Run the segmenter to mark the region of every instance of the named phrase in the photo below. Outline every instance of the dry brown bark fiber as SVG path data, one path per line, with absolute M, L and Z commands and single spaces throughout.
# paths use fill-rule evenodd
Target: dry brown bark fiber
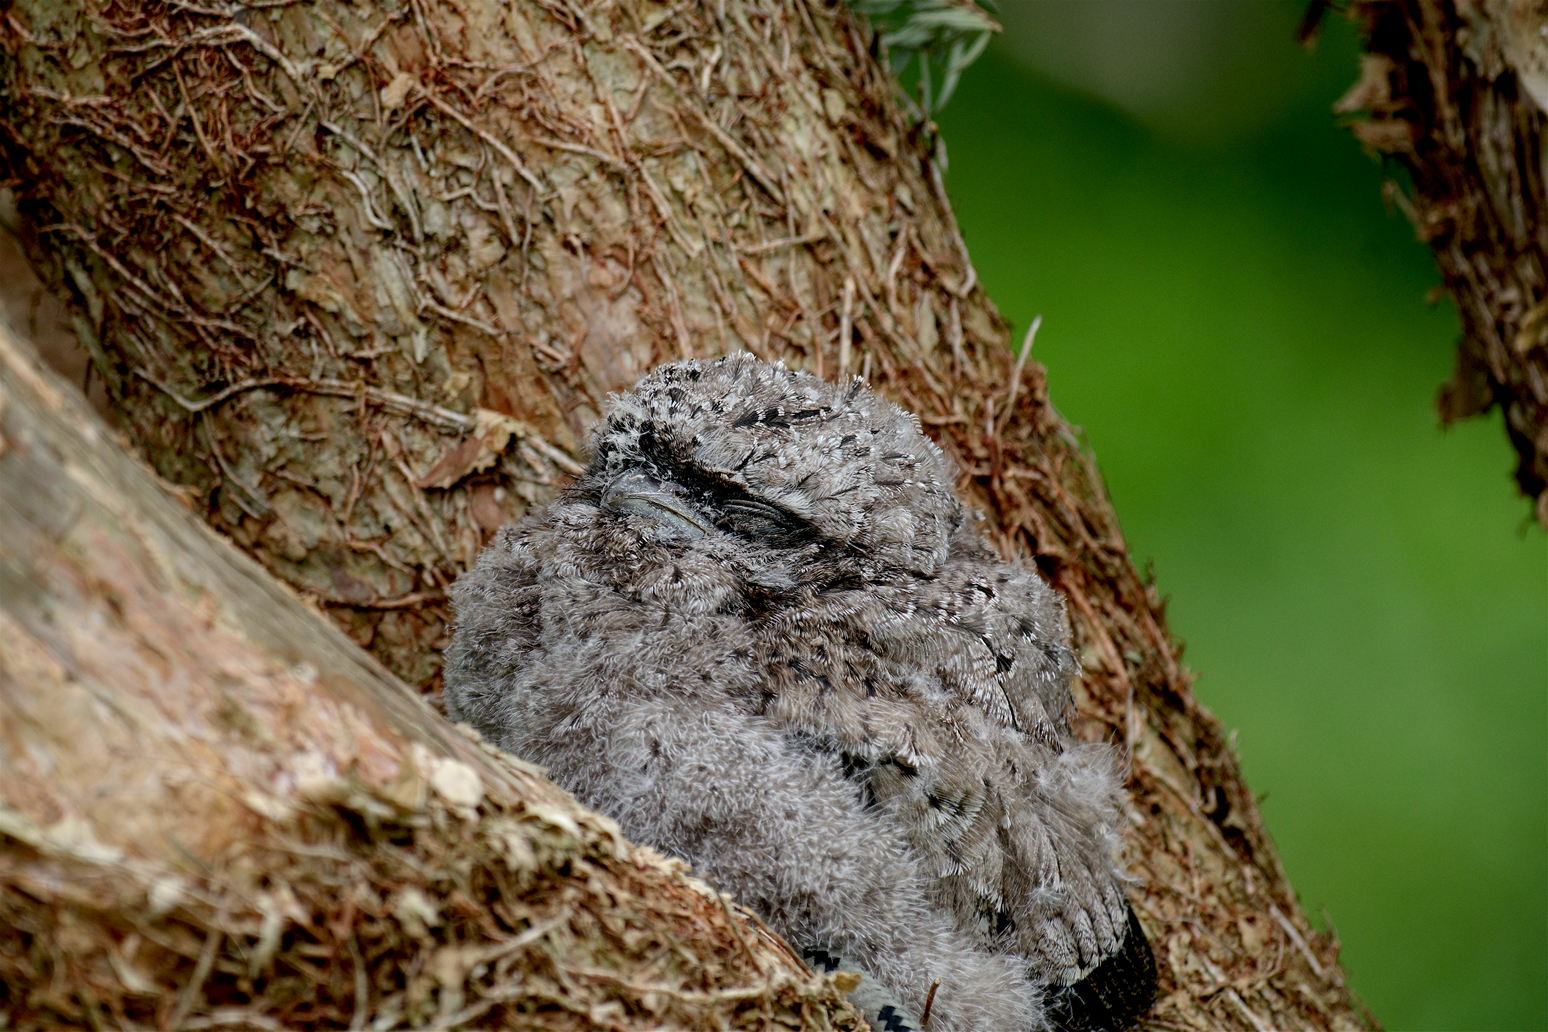
M 1420 239 L 1430 245 L 1463 322 L 1455 370 L 1436 400 L 1445 424 L 1501 406 L 1508 437 L 1517 454 L 1516 482 L 1534 504 L 1538 520 L 1548 528 L 1548 243 L 1548 155 L 1542 142 L 1548 101 L 1548 5 L 1535 0 L 1362 0 L 1350 6 L 1366 37 L 1360 79 L 1334 110 L 1357 117 L 1349 124 L 1357 139 L 1407 172 L 1408 188 L 1389 180 L 1384 191 L 1411 218 Z
M 813 0 L 482 4 L 394 0 L 377 5 L 16 0 L 1 26 L 0 131 L 34 259 L 48 283 L 74 297 L 75 325 L 134 445 L 201 515 L 408 681 L 434 692 L 447 631 L 446 587 L 500 523 L 547 499 L 583 459 L 583 437 L 607 396 L 656 362 L 742 349 L 829 377 L 861 373 L 919 418 L 963 470 L 962 486 L 1007 554 L 1029 555 L 1068 599 L 1084 673 L 1077 687 L 1077 733 L 1118 742 L 1134 755 L 1128 861 L 1139 880 L 1135 907 L 1157 949 L 1162 987 L 1154 1028 L 1354 1028 L 1371 1024 L 1345 987 L 1334 938 L 1307 923 L 1221 727 L 1196 701 L 1156 590 L 1136 573 L 1094 466 L 1075 433 L 1049 405 L 1043 369 L 1013 361 L 1007 328 L 978 283 L 946 199 L 931 125 L 901 109 L 870 32 L 842 4 Z

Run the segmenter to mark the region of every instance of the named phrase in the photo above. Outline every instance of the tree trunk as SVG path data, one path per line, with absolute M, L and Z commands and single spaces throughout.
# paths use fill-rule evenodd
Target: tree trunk
M 1163 996 L 1154 1013 L 1158 1028 L 1360 1027 L 1369 1023 L 1345 987 L 1332 936 L 1316 933 L 1302 915 L 1219 723 L 1196 702 L 1156 591 L 1136 574 L 1089 454 L 1048 403 L 1043 369 L 1013 362 L 1006 327 L 978 284 L 944 195 L 932 126 L 900 111 L 871 32 L 841 4 L 811 0 L 497 4 L 425 0 L 209 7 L 188 3 L 17 0 L 8 16 L 0 125 L 40 269 L 78 301 L 77 328 L 135 445 L 199 513 L 404 678 L 434 693 L 446 632 L 445 588 L 500 523 L 545 500 L 580 466 L 586 430 L 612 392 L 658 361 L 743 349 L 830 377 L 860 373 L 919 417 L 963 471 L 962 486 L 1007 554 L 1029 554 L 1068 599 L 1084 673 L 1076 689 L 1079 735 L 1115 740 L 1133 751 L 1129 848 L 1137 911 L 1157 948 Z
M 1410 216 L 1420 237 L 1431 246 L 1464 325 L 1454 373 L 1438 394 L 1437 407 L 1445 424 L 1501 406 L 1509 439 L 1517 454 L 1517 483 L 1534 502 L 1537 519 L 1548 528 L 1548 246 L 1548 155 L 1542 140 L 1548 101 L 1548 7 L 1536 0 L 1359 0 L 1350 8 L 1367 37 L 1360 80 L 1334 108 L 1338 113 L 1366 115 L 1349 126 L 1368 149 L 1391 157 L 1409 175 L 1410 189 L 1389 180 L 1384 193 Z
M 856 1027 L 857 1019 L 832 982 L 812 975 L 779 941 L 673 862 L 624 842 L 614 823 L 580 808 L 530 766 L 457 734 L 420 698 L 194 517 L 113 442 L 111 431 L 10 333 L 0 328 L 0 1011 L 6 1027 L 361 1027 L 380 1019 L 458 1027 L 475 1021 L 527 1028 L 717 1028 Z

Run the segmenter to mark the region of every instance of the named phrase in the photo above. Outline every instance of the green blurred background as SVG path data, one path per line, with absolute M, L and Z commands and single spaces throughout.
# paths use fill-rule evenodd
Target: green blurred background
M 1053 404 L 1089 434 L 1137 561 L 1153 565 L 1202 698 L 1238 736 L 1244 764 L 1304 905 L 1336 923 L 1353 985 L 1388 1029 L 1538 1029 L 1548 1025 L 1548 548 L 1514 488 L 1499 413 L 1442 431 L 1432 408 L 1460 330 L 1453 307 L 1423 300 L 1440 276 L 1405 219 L 1383 210 L 1380 169 L 1336 123 L 1328 107 L 1357 77 L 1354 30 L 1331 14 L 1314 55 L 1292 39 L 1303 5 L 1262 0 L 1007 0 L 999 10 L 1007 32 L 967 74 L 939 120 L 949 151 L 948 184 L 979 274 L 1019 335 L 1035 313 L 1045 317 L 1033 354 L 1049 367 Z

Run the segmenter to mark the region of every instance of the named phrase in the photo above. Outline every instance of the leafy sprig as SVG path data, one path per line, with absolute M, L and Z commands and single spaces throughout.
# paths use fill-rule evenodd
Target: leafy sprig
M 851 7 L 868 17 L 890 54 L 893 72 L 901 77 L 916 59 L 919 63 L 918 72 L 919 102 L 926 117 L 941 111 L 952 95 L 963 71 L 975 61 L 1001 26 L 980 3 L 970 0 L 850 0 Z M 992 0 L 983 1 L 992 7 Z

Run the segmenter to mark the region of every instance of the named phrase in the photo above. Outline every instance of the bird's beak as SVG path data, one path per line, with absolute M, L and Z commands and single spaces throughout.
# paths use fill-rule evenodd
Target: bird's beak
M 602 504 L 607 510 L 621 514 L 636 514 L 652 519 L 682 536 L 703 537 L 709 533 L 710 526 L 686 501 L 672 492 L 671 488 L 638 470 L 629 470 L 616 477 L 602 492 Z

